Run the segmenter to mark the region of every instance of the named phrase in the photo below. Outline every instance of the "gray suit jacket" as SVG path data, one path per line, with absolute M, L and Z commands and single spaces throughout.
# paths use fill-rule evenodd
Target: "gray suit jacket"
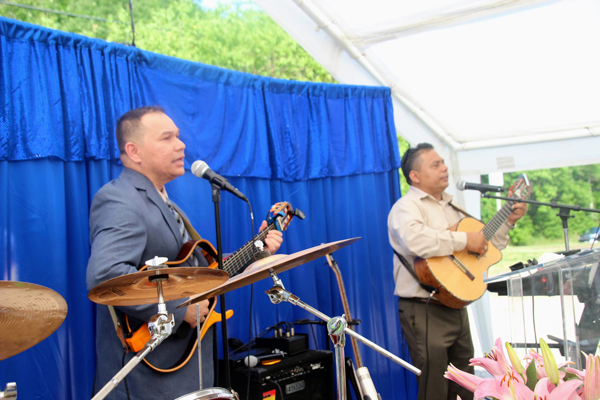
M 109 279 L 138 271 L 147 261 L 157 256 L 175 260 L 183 243 L 175 218 L 150 180 L 138 172 L 124 168 L 119 178 L 104 185 L 94 197 L 90 212 L 90 230 L 91 252 L 87 270 L 87 286 L 88 290 Z M 127 388 L 131 399 L 159 399 L 172 400 L 183 395 L 199 390 L 197 354 L 179 371 L 163 374 L 150 369 L 141 363 L 126 376 L 127 386 L 122 381 L 106 399 L 127 399 Z M 97 363 L 95 391 L 100 390 L 135 354 L 129 352 L 123 360 L 124 352 L 115 331 L 107 306 L 97 305 L 96 348 Z M 146 357 L 154 365 L 164 368 L 170 367 L 178 361 L 188 344 L 193 331 L 187 323 L 182 324 L 186 309 L 176 309 L 185 299 L 166 302 L 168 312 L 174 314 L 177 333 L 172 335 Z M 117 312 L 129 314 L 132 328 L 158 313 L 156 304 L 138 306 L 116 307 Z M 202 342 L 204 388 L 213 386 L 212 336 L 210 330 Z M 206 260 L 198 251 L 195 256 L 206 266 Z

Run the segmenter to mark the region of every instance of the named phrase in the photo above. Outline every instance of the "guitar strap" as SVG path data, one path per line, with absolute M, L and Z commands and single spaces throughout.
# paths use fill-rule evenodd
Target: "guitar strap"
M 476 218 L 461 208 L 452 203 L 453 200 L 451 200 L 448 204 L 457 211 L 468 217 L 478 220 L 480 219 Z
M 400 261 L 401 265 L 403 265 L 408 271 L 414 279 L 418 282 L 421 287 L 422 288 L 429 293 L 433 292 L 438 293 L 440 291 L 431 286 L 423 283 L 420 280 L 417 276 L 413 268 L 411 268 L 407 260 L 394 249 L 392 248 L 395 254 L 398 258 Z

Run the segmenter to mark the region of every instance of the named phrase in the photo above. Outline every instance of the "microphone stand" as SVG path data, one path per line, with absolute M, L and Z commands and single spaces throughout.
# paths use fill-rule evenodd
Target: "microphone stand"
M 548 206 L 552 208 L 559 208 L 559 213 L 555 215 L 561 218 L 562 222 L 566 252 L 570 252 L 569 244 L 568 219 L 575 216 L 570 215 L 570 211 L 580 211 L 600 213 L 600 210 L 597 209 L 585 208 L 578 205 L 571 205 L 561 204 L 554 202 L 550 202 L 550 203 L 531 200 L 510 198 L 509 197 L 493 196 L 488 194 L 482 193 L 482 197 L 487 198 L 505 200 L 515 202 L 522 202 L 537 205 Z
M 227 326 L 225 295 L 223 294 L 219 296 L 221 308 L 222 327 L 223 352 L 225 368 L 225 381 L 223 386 L 231 390 L 230 366 L 229 361 L 228 341 Z M 218 268 L 223 271 L 223 258 L 221 236 L 220 211 L 220 187 L 213 183 L 211 183 L 212 191 L 212 198 L 214 205 L 216 230 L 217 248 Z M 200 342 L 200 337 L 197 338 Z

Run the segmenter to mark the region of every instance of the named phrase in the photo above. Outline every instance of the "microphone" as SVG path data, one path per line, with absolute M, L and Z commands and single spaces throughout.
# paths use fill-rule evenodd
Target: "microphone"
M 487 185 L 489 184 L 471 183 L 460 180 L 457 184 L 457 188 L 462 191 L 467 190 L 477 190 L 482 193 L 489 192 L 500 192 L 508 190 L 501 186 Z
M 260 363 L 264 363 L 273 364 L 278 362 L 284 358 L 284 355 L 281 353 L 272 353 L 270 354 L 255 356 L 251 355 L 244 358 L 244 364 L 252 368 Z M 269 361 L 274 361 L 270 363 Z
M 228 191 L 244 201 L 248 202 L 247 197 L 236 188 L 228 182 L 225 178 L 211 170 L 207 163 L 201 160 L 196 160 L 192 165 L 191 170 L 194 175 L 200 178 L 203 178 L 207 180 L 212 184 L 216 185 L 222 190 Z

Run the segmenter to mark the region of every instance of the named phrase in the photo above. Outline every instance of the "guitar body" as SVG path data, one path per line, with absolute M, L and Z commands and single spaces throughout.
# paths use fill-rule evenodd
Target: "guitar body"
M 487 271 L 489 267 L 500 261 L 502 257 L 501 252 L 489 241 L 486 253 L 480 256 L 466 250 L 454 252 L 453 257 L 462 263 L 472 275 L 473 280 L 452 260 L 451 256 L 432 257 L 427 259 L 415 259 L 415 271 L 420 281 L 425 284 L 433 287 L 441 291 L 434 296 L 446 306 L 456 309 L 462 308 L 478 299 L 485 293 L 487 286 L 483 281 L 483 272 Z M 485 224 L 473 218 L 464 218 L 449 230 L 461 232 L 480 232 Z
M 254 244 L 256 240 L 263 240 L 270 229 L 276 229 L 282 232 L 286 230 L 294 216 L 304 220 L 304 214 L 298 209 L 294 210 L 287 201 L 273 204 L 265 219 L 268 223 L 267 227 L 224 261 L 224 270 L 233 276 L 254 259 L 254 253 L 256 248 Z M 198 239 L 184 243 L 175 261 L 164 262 L 169 266 L 176 266 L 185 263 L 196 248 L 200 248 L 202 254 L 208 262 L 208 268 L 218 268 L 218 255 L 216 249 L 208 240 Z M 147 322 L 143 323 L 135 332 L 131 332 L 127 321 L 127 328 L 134 340 L 130 338 L 126 340 L 130 350 L 137 352 L 142 349 L 150 338 Z M 209 311 L 200 328 L 200 340 L 202 340 L 209 328 L 216 323 L 222 321 L 222 314 L 215 311 L 217 303 L 217 297 L 209 299 Z M 198 345 L 198 338 L 196 338 L 195 343 L 186 354 L 183 361 L 170 368 L 160 368 L 150 364 L 146 359 L 142 360 L 151 368 L 159 372 L 167 373 L 175 371 L 187 364 Z M 233 316 L 233 310 L 227 310 L 225 314 L 227 320 Z M 139 270 L 144 270 L 148 266 L 144 266 Z

